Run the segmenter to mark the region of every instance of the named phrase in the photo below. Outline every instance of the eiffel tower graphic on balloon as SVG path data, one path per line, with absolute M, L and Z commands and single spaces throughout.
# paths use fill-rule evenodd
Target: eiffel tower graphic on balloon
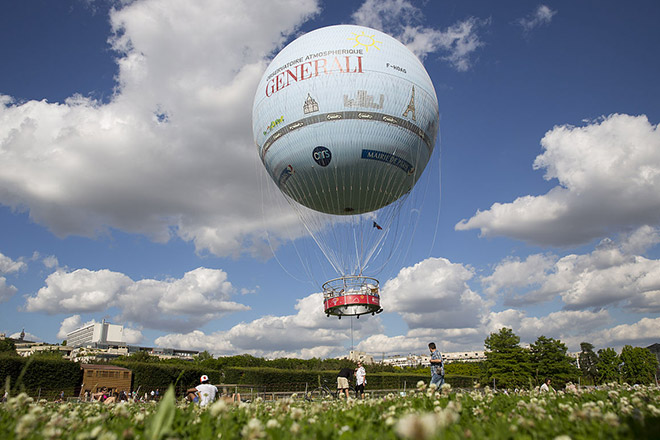
M 412 88 L 412 92 L 410 101 L 405 111 L 402 116 L 404 117 L 408 117 L 408 113 L 412 113 L 412 117 L 410 118 L 414 121 L 416 120 L 415 111 L 415 90 L 414 85 Z

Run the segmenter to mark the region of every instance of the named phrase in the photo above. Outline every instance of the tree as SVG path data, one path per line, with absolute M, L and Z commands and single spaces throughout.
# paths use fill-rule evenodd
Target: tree
M 627 345 L 623 347 L 620 357 L 621 364 L 621 374 L 624 381 L 630 384 L 649 384 L 654 383 L 654 377 L 657 366 L 657 359 L 648 349 L 639 347 L 634 347 Z
M 198 363 L 202 363 L 207 360 L 212 359 L 213 359 L 213 356 L 206 350 L 204 350 L 204 351 L 193 357 L 193 360 Z
M 486 356 L 486 377 L 489 384 L 495 381 L 496 386 L 507 388 L 522 387 L 527 385 L 531 377 L 528 352 L 519 345 L 520 341 L 519 337 L 513 333 L 512 329 L 506 328 L 502 328 L 499 332 L 490 334 L 485 340 Z
M 5 354 L 17 354 L 15 344 L 13 340 L 8 338 L 5 338 L 0 340 L 0 353 Z
M 597 379 L 597 371 L 598 355 L 593 351 L 594 347 L 593 345 L 587 342 L 583 342 L 580 344 L 581 350 L 578 357 L 579 361 L 579 367 L 582 373 L 583 378 L 587 379 L 591 384 L 595 384 Z
M 614 349 L 610 348 L 598 350 L 598 357 L 599 359 L 596 365 L 597 373 L 597 383 L 602 384 L 600 383 L 618 382 L 620 376 L 619 373 L 619 364 L 620 362 L 619 357 Z
M 145 351 L 139 351 L 125 357 L 124 360 L 128 361 L 137 362 L 159 362 L 159 358 L 157 356 L 153 356 L 149 355 L 149 353 Z
M 560 340 L 539 336 L 535 343 L 530 345 L 530 359 L 532 368 L 536 382 L 536 385 L 540 385 L 546 378 L 550 378 L 555 382 L 558 387 L 563 387 L 568 381 L 576 381 L 579 376 L 579 371 L 575 364 L 575 361 L 567 355 L 567 347 Z

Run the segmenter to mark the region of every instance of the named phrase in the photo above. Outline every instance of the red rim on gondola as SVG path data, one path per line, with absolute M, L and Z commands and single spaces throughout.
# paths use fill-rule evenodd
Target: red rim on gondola
M 324 306 L 325 313 L 328 317 L 331 315 L 338 316 L 340 320 L 342 316 L 358 316 L 371 313 L 373 315 L 381 313 L 379 281 L 373 278 L 360 276 L 345 276 L 328 281 L 323 284 Z

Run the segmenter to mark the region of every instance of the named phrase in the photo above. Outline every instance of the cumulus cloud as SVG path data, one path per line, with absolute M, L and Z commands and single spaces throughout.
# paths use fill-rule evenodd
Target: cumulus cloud
M 42 341 L 39 337 L 28 332 L 25 332 L 24 336 L 24 340 L 27 341 L 38 342 Z M 8 337 L 14 339 L 19 339 L 21 335 L 21 332 L 16 332 L 14 333 L 9 335 Z
M 16 102 L 9 96 L 0 96 L 0 152 L 4 160 L 0 175 L 0 202 L 18 211 L 29 211 L 30 218 L 60 236 L 74 235 L 93 236 L 115 229 L 144 234 L 162 243 L 175 234 L 196 244 L 197 249 L 224 256 L 247 252 L 261 253 L 263 227 L 259 185 L 254 173 L 256 157 L 251 132 L 251 100 L 267 59 L 301 23 L 318 12 L 317 0 L 258 0 L 246 2 L 208 0 L 185 4 L 175 0 L 147 0 L 123 3 L 109 13 L 113 34 L 109 40 L 119 68 L 115 93 L 107 104 L 75 95 L 60 104 L 43 101 Z
M 62 339 L 66 339 L 68 334 L 69 333 L 83 326 L 82 321 L 80 315 L 72 315 L 61 322 L 59 330 L 57 334 L 57 338 Z M 87 325 L 95 324 L 96 320 L 92 320 L 84 323 L 85 327 Z
M 81 315 L 72 315 L 61 322 L 60 328 L 56 337 L 63 340 L 66 339 L 69 333 L 79 328 L 99 323 L 93 319 L 83 323 L 82 320 Z M 135 344 L 140 342 L 144 339 L 141 331 L 123 326 L 123 342 L 130 344 Z
M 503 291 L 508 291 L 520 287 L 527 287 L 540 284 L 544 281 L 548 273 L 553 266 L 556 258 L 549 255 L 536 254 L 528 257 L 523 261 L 518 258 L 508 258 L 497 264 L 492 274 L 481 278 L 481 281 L 485 288 L 485 292 L 492 296 Z
M 7 301 L 17 292 L 17 288 L 13 285 L 7 284 L 7 281 L 5 277 L 0 276 L 0 303 Z
M 565 309 L 574 310 L 605 307 L 616 304 L 636 313 L 656 313 L 660 311 L 660 260 L 649 259 L 634 253 L 655 245 L 658 239 L 658 229 L 644 226 L 628 234 L 622 234 L 616 242 L 606 238 L 590 253 L 581 255 L 570 254 L 560 258 L 552 255 L 532 255 L 523 261 L 516 259 L 508 259 L 497 265 L 492 274 L 481 279 L 486 291 L 492 295 L 504 295 L 504 304 L 521 306 L 553 300 L 559 296 L 565 305 Z
M 59 266 L 59 262 L 56 256 L 51 255 L 49 256 L 44 257 L 42 261 L 45 267 L 51 269 L 56 268 Z
M 527 16 L 518 20 L 518 24 L 522 27 L 524 31 L 528 32 L 537 27 L 544 25 L 548 25 L 551 21 L 553 17 L 557 12 L 550 9 L 548 6 L 541 4 L 536 9 L 536 10 Z
M 249 307 L 229 300 L 235 289 L 227 279 L 227 274 L 222 270 L 203 268 L 198 268 L 185 274 L 181 279 L 159 280 L 148 279 L 135 281 L 123 274 L 107 270 L 91 271 L 87 269 L 81 269 L 70 272 L 59 270 L 48 276 L 46 283 L 35 295 L 27 298 L 26 310 L 32 312 L 46 312 L 51 314 L 67 312 L 102 312 L 114 307 L 118 308 L 120 312 L 118 319 L 122 321 L 133 322 L 148 328 L 170 331 L 189 331 L 230 312 L 249 310 Z
M 390 310 L 398 312 L 410 328 L 423 328 L 444 329 L 469 328 L 478 324 L 481 315 L 487 312 L 488 302 L 470 288 L 467 283 L 474 277 L 474 271 L 470 268 L 443 258 L 429 258 L 413 266 L 402 269 L 396 277 L 386 282 L 383 287 L 383 306 L 385 310 Z
M 345 344 L 350 341 L 350 317 L 341 320 L 326 317 L 319 305 L 322 304 L 322 294 L 316 293 L 299 300 L 296 304 L 297 313 L 293 315 L 277 316 L 265 316 L 250 322 L 239 323 L 228 330 L 207 334 L 198 330 L 186 333 L 171 334 L 157 338 L 155 342 L 158 346 L 175 347 L 189 347 L 200 350 L 206 350 L 218 355 L 245 353 L 269 358 L 280 357 L 292 357 L 309 358 L 343 354 L 346 350 Z M 379 318 L 371 318 L 353 321 L 355 338 L 359 339 L 369 334 L 380 333 L 383 329 Z
M 646 225 L 654 226 L 660 224 L 660 131 L 643 116 L 615 114 L 582 127 L 558 126 L 546 133 L 541 142 L 545 152 L 537 157 L 534 163 L 534 169 L 545 169 L 545 180 L 556 179 L 559 184 L 544 195 L 520 197 L 511 203 L 495 203 L 487 211 L 479 211 L 470 219 L 461 221 L 455 226 L 456 230 L 480 229 L 482 237 L 505 236 L 540 245 L 565 246 L 582 244 L 621 231 L 628 231 Z
M 22 270 L 27 270 L 27 264 L 22 261 L 15 261 L 8 257 L 0 253 L 0 273 L 9 274 L 18 272 Z
M 660 318 L 644 318 L 632 324 L 621 324 L 614 327 L 587 335 L 585 340 L 593 344 L 598 347 L 614 347 L 618 348 L 625 345 L 629 345 L 645 347 L 652 344 L 657 343 L 660 336 Z
M 436 52 L 443 53 L 442 58 L 459 71 L 466 71 L 471 67 L 474 54 L 483 44 L 478 35 L 479 28 L 487 25 L 489 21 L 470 17 L 458 22 L 443 30 L 422 26 L 423 15 L 422 11 L 407 0 L 366 0 L 362 5 L 352 16 L 353 21 L 357 24 L 374 28 L 390 34 L 401 41 L 420 58 L 424 59 L 428 54 Z

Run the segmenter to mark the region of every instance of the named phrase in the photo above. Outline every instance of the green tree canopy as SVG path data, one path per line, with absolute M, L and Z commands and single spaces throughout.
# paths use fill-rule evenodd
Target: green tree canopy
M 141 362 L 145 363 L 152 362 L 159 362 L 159 358 L 156 356 L 151 356 L 148 352 L 144 351 L 139 351 L 124 357 L 120 357 L 120 360 L 123 360 L 133 362 Z
M 575 361 L 567 355 L 567 347 L 560 340 L 539 336 L 535 343 L 530 345 L 530 358 L 532 370 L 536 381 L 536 386 L 544 382 L 546 378 L 551 378 L 558 387 L 563 387 L 568 381 L 576 381 L 579 376 L 579 371 L 575 364 Z
M 657 359 L 648 349 L 639 347 L 634 347 L 627 345 L 623 347 L 620 357 L 621 364 L 621 374 L 624 381 L 630 384 L 649 384 L 654 383 L 654 377 L 657 366 Z
M 522 387 L 527 386 L 531 377 L 528 352 L 519 345 L 520 341 L 519 337 L 513 333 L 512 329 L 506 328 L 502 328 L 499 332 L 490 334 L 485 340 L 486 356 L 486 377 L 489 384 L 495 381 L 496 386 L 500 387 L 509 388 Z
M 579 354 L 579 367 L 583 377 L 588 383 L 595 384 L 597 380 L 597 371 L 598 355 L 593 351 L 594 347 L 593 345 L 587 342 L 580 343 L 581 351 Z
M 203 363 L 203 362 L 213 358 L 213 356 L 206 350 L 204 350 L 204 351 L 193 357 L 193 360 L 198 363 Z
M 619 373 L 619 364 L 620 362 L 619 357 L 614 349 L 610 348 L 598 350 L 598 357 L 599 359 L 596 366 L 597 370 L 597 381 L 599 384 L 603 383 L 618 382 L 620 376 Z
M 15 344 L 13 340 L 8 338 L 7 338 L 0 340 L 0 353 L 9 354 L 17 354 Z

